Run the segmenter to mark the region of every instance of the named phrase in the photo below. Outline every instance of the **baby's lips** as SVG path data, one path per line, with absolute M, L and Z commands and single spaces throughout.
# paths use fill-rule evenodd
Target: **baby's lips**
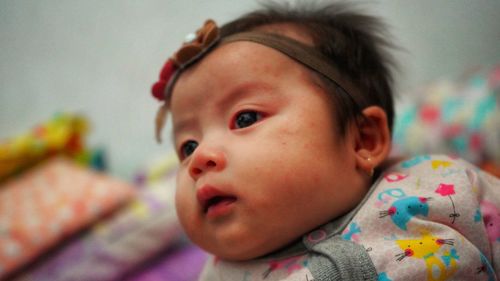
M 212 200 L 217 197 L 220 198 L 236 198 L 233 196 L 222 192 L 216 188 L 212 186 L 204 186 L 199 189 L 198 190 L 196 194 L 197 199 L 201 207 L 205 210 L 209 205 L 211 200 Z

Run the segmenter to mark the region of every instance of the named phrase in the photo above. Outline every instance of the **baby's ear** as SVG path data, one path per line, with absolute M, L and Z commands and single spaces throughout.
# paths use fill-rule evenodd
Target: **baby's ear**
M 387 116 L 384 110 L 377 106 L 369 106 L 362 111 L 364 117 L 358 122 L 355 147 L 356 159 L 357 168 L 367 172 L 368 174 L 372 174 L 374 169 L 382 163 L 387 157 L 390 151 L 391 145 L 391 137 L 387 120 Z

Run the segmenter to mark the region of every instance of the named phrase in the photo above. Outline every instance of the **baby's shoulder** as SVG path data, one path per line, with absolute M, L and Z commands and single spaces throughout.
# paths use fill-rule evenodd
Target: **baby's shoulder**
M 408 190 L 412 193 L 422 193 L 430 192 L 433 194 L 444 194 L 457 192 L 456 188 L 460 187 L 460 193 L 482 197 L 491 192 L 500 194 L 500 180 L 494 176 L 487 173 L 481 170 L 476 166 L 460 158 L 447 155 L 430 155 L 428 154 L 415 156 L 401 161 L 382 171 L 381 175 L 377 182 L 372 186 L 372 193 L 378 190 L 396 187 L 403 190 Z
M 415 156 L 401 161 L 389 167 L 382 172 L 380 177 L 377 182 L 373 185 L 372 189 L 380 190 L 390 186 L 393 187 L 396 185 L 402 189 L 410 189 L 414 191 L 424 191 L 434 187 L 435 184 L 451 185 L 454 182 L 462 186 L 467 185 L 476 185 L 480 178 L 489 177 L 477 167 L 463 159 L 447 155 L 430 155 L 428 154 Z M 440 190 L 447 188 L 441 187 Z
M 484 188 L 493 185 L 498 185 L 498 179 L 487 175 L 478 168 L 470 163 L 462 159 L 446 155 L 420 155 L 402 161 L 388 168 L 382 172 L 378 180 L 373 184 L 368 201 L 374 202 L 378 205 L 384 205 L 390 202 L 401 204 L 404 202 L 410 204 L 412 200 L 421 202 L 417 205 L 428 205 L 430 199 L 435 203 L 446 202 L 451 195 L 458 199 L 465 200 L 474 200 L 475 197 L 478 201 L 484 196 Z
M 440 269 L 442 276 L 467 276 L 466 280 L 476 280 L 477 275 L 468 273 L 473 268 L 480 268 L 484 259 L 483 253 L 489 257 L 496 250 L 492 245 L 499 239 L 497 234 L 485 228 L 486 220 L 490 211 L 483 206 L 500 206 L 500 180 L 483 172 L 471 164 L 461 159 L 445 155 L 420 155 L 400 162 L 385 170 L 373 186 L 363 204 L 343 233 L 343 237 L 363 245 L 367 250 L 378 272 L 390 276 L 403 276 L 409 279 L 427 279 L 424 261 L 428 261 L 429 257 L 435 257 L 435 262 L 444 265 Z M 459 267 L 458 256 L 464 268 Z
M 397 171 L 415 174 L 420 173 L 429 176 L 435 175 L 440 176 L 446 176 L 466 171 L 466 169 L 471 170 L 479 170 L 477 167 L 461 158 L 448 155 L 438 154 L 424 154 L 411 157 L 403 160 L 385 170 L 384 174 L 393 171 Z

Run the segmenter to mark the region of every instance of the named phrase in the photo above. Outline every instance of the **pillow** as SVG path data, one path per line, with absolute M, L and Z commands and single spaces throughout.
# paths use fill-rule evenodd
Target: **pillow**
M 463 158 L 477 165 L 492 164 L 500 168 L 500 112 L 499 108 L 500 98 L 500 64 L 492 67 L 484 67 L 471 71 L 456 79 L 440 79 L 412 93 L 413 100 L 397 107 L 397 114 L 394 131 L 394 154 L 408 154 L 413 155 L 435 153 L 446 153 Z
M 174 204 L 176 157 L 168 156 L 148 166 L 141 173 L 142 185 L 137 187 L 136 198 L 125 207 L 108 218 L 97 223 L 88 232 L 84 233 L 33 267 L 25 270 L 23 275 L 17 280 L 49 280 L 53 281 L 62 280 L 120 280 L 122 276 L 150 258 L 176 243 L 182 238 L 182 231 L 177 219 Z
M 116 209 L 121 205 L 131 199 L 135 192 L 131 185 L 111 178 L 105 175 L 77 165 L 72 161 L 63 157 L 55 157 L 41 163 L 17 177 L 11 178 L 0 185 L 0 279 L 33 259 L 65 238 L 75 233 L 105 215 Z

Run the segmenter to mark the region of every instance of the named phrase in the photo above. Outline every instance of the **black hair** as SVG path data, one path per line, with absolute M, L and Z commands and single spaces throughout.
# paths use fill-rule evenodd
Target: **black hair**
M 313 1 L 301 3 L 295 6 L 283 5 L 274 2 L 263 4 L 263 8 L 244 15 L 226 24 L 221 27 L 221 38 L 234 34 L 276 24 L 288 24 L 292 27 L 305 31 L 312 40 L 315 48 L 328 58 L 344 77 L 357 87 L 359 94 L 349 93 L 350 97 L 344 94 L 337 94 L 341 89 L 332 81 L 321 75 L 321 80 L 326 92 L 330 93 L 332 97 L 340 133 L 344 136 L 348 124 L 362 117 L 361 110 L 372 105 L 380 106 L 386 113 L 389 129 L 392 133 L 394 114 L 393 87 L 393 76 L 392 71 L 396 66 L 395 61 L 388 50 L 396 47 L 391 42 L 386 26 L 380 18 L 363 13 L 350 4 L 338 2 L 321 4 Z

